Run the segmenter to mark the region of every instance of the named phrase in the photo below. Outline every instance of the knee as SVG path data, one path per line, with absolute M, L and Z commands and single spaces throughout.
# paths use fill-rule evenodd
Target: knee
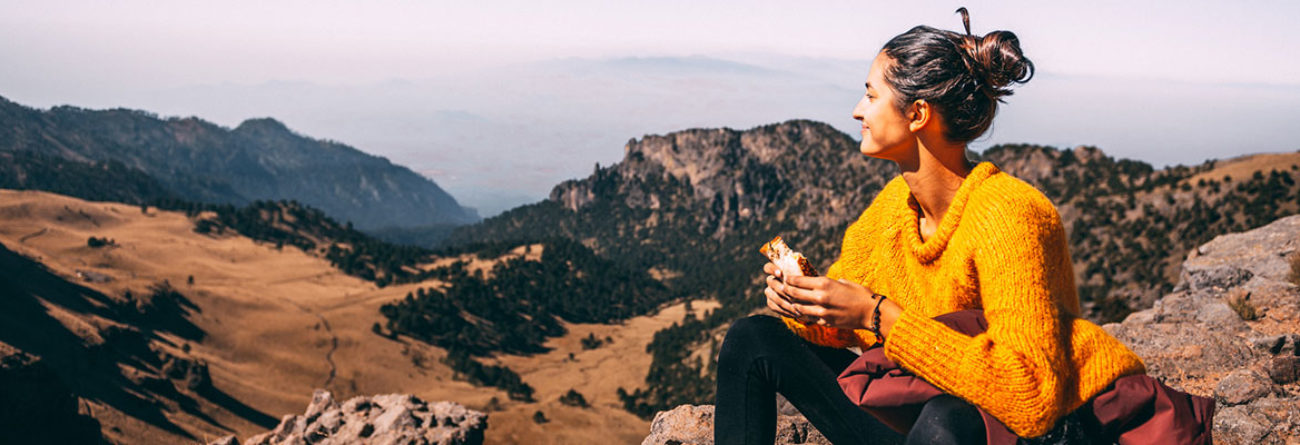
M 754 315 L 739 319 L 732 323 L 726 334 L 719 353 L 719 362 L 730 361 L 752 354 L 772 345 L 775 335 L 782 334 L 785 329 L 784 323 L 779 318 L 763 315 Z
M 983 419 L 976 408 L 959 398 L 949 395 L 942 395 L 929 401 L 925 404 L 912 429 L 909 434 L 909 443 L 963 443 L 964 439 L 976 437 L 983 441 Z

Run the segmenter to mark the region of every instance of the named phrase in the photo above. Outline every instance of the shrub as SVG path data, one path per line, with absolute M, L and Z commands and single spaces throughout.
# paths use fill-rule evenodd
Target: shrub
M 93 248 L 98 248 L 108 246 L 115 246 L 116 244 L 114 240 L 107 238 L 100 238 L 93 236 L 89 237 L 87 242 L 87 246 Z
M 550 421 L 541 410 L 536 410 L 532 418 L 535 423 L 540 424 L 548 423 Z
M 594 333 L 589 333 L 589 335 L 581 339 L 581 345 L 584 350 L 590 350 L 599 348 L 604 342 L 599 338 L 595 337 Z
M 1262 315 L 1257 309 L 1254 304 L 1250 302 L 1251 292 L 1246 292 L 1243 294 L 1239 293 L 1234 295 L 1230 295 L 1227 300 L 1228 305 L 1239 315 L 1241 319 L 1248 321 L 1253 321 L 1259 319 Z
M 569 391 L 560 397 L 559 402 L 565 405 L 585 408 L 589 407 L 589 403 L 586 401 L 585 397 L 574 389 L 570 389 Z

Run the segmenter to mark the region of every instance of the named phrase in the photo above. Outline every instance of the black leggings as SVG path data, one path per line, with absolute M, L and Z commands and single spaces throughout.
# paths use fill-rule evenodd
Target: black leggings
M 974 407 L 958 398 L 946 395 L 931 399 L 924 407 L 917 422 L 906 438 L 889 428 L 853 403 L 843 392 L 836 381 L 838 374 L 858 357 L 850 351 L 811 344 L 791 332 L 779 318 L 756 314 L 733 322 L 719 351 L 714 430 L 715 444 L 771 444 L 775 442 L 776 422 L 776 393 L 780 391 L 827 439 L 836 444 L 951 444 L 984 443 L 985 433 L 981 417 Z

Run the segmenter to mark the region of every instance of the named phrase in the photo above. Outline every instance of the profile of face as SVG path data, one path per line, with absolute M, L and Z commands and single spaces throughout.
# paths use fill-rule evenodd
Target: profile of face
M 860 150 L 864 155 L 889 160 L 898 160 L 913 154 L 918 146 L 912 118 L 904 112 L 912 109 L 911 105 L 901 111 L 896 105 L 897 93 L 886 81 L 884 73 L 893 61 L 882 52 L 875 57 L 867 77 L 865 94 L 853 109 L 853 118 L 860 121 L 862 126 Z

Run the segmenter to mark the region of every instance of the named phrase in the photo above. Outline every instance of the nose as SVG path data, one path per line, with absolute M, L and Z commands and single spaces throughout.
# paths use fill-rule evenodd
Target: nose
M 855 106 L 852 111 L 852 117 L 856 120 L 860 121 L 864 119 L 865 108 L 866 108 L 868 101 L 865 93 L 863 96 Z

